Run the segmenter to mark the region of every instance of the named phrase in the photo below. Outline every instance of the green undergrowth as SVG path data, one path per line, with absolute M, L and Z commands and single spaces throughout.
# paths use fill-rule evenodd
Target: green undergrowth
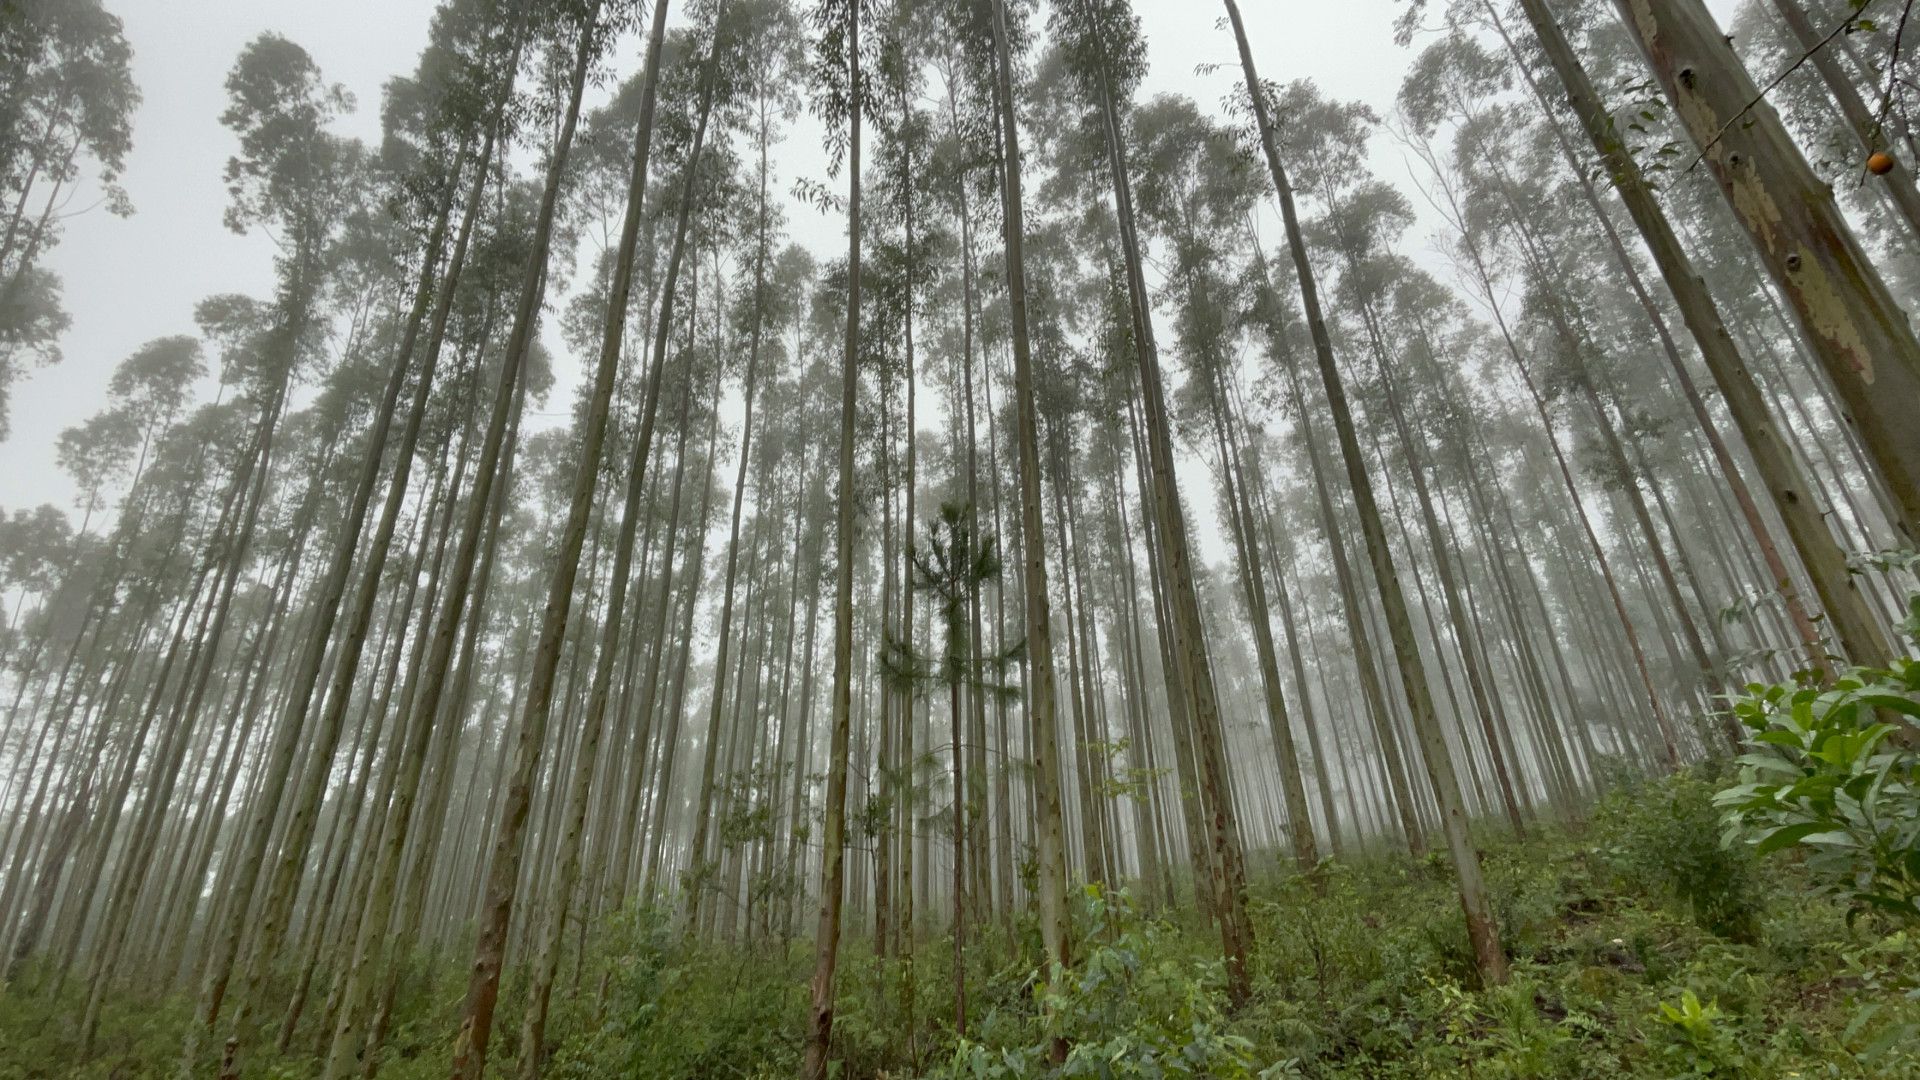
M 1860 920 L 1849 930 L 1845 907 L 1816 893 L 1798 866 L 1722 847 L 1712 778 L 1685 773 L 1659 782 L 1624 787 L 1602 802 L 1587 825 L 1490 845 L 1483 860 L 1514 974 L 1506 986 L 1481 987 L 1474 973 L 1462 916 L 1445 877 L 1397 860 L 1323 868 L 1319 883 L 1297 880 L 1258 892 L 1257 997 L 1232 1026 L 1254 1044 L 1255 1075 L 1326 1077 L 1920 1077 L 1920 943 L 1888 924 Z
M 840 962 L 835 1073 L 844 1078 L 1210 1077 L 1731 1078 L 1764 1077 L 1920 1077 L 1920 939 L 1896 920 L 1849 916 L 1843 900 L 1816 886 L 1799 856 L 1723 846 L 1713 795 L 1729 778 L 1700 770 L 1617 787 L 1582 823 L 1542 828 L 1523 839 L 1487 836 L 1484 865 L 1514 974 L 1505 986 L 1480 986 L 1445 863 L 1380 854 L 1328 862 L 1310 876 L 1267 874 L 1253 886 L 1253 1000 L 1229 1009 L 1217 937 L 1187 906 L 1157 911 L 1127 890 L 1083 889 L 1077 896 L 1075 965 L 1049 981 L 1036 968 L 1038 937 L 1029 921 L 974 927 L 967 942 L 967 1037 L 955 1034 L 952 939 L 925 932 L 911 962 L 876 958 L 866 940 L 849 938 Z M 659 913 L 638 910 L 595 932 L 576 981 L 570 963 L 557 990 L 545 1074 L 554 1080 L 791 1077 L 801 1057 L 813 949 L 803 937 L 762 936 L 747 946 L 692 945 Z M 80 1003 L 71 990 L 54 1001 L 24 985 L 0 997 L 0 1080 L 46 1077 L 124 1078 L 174 1075 L 189 1006 L 126 996 L 109 1002 L 94 1059 L 80 1064 L 72 1030 Z M 445 1076 L 446 1048 L 463 987 L 458 968 L 443 962 L 403 993 L 380 1077 Z M 314 1035 L 305 1032 L 284 1059 L 263 1051 L 245 1059 L 245 1077 L 310 1077 Z M 494 1072 L 515 1074 L 521 989 L 509 981 L 499 1016 Z

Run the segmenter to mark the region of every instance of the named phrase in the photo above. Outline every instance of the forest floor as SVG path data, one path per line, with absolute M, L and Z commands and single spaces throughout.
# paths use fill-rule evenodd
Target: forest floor
M 1129 893 L 1086 890 L 1080 898 L 1076 966 L 1050 993 L 1038 993 L 1031 928 L 982 927 L 968 936 L 968 1040 L 955 1037 L 951 937 L 925 934 L 912 964 L 874 958 L 865 940 L 850 940 L 841 967 L 835 1040 L 838 1077 L 1252 1077 L 1920 1077 L 1920 941 L 1814 893 L 1794 863 L 1721 850 L 1709 780 L 1687 774 L 1616 790 L 1583 821 L 1541 829 L 1523 840 L 1489 837 L 1484 861 L 1514 973 L 1506 986 L 1479 986 L 1444 861 L 1378 854 L 1328 863 L 1310 878 L 1283 874 L 1267 855 L 1251 895 L 1256 934 L 1251 1002 L 1229 1010 L 1216 938 L 1186 904 L 1156 909 Z M 575 983 L 562 972 L 546 1078 L 790 1077 L 797 1074 L 812 952 L 805 939 L 757 941 L 751 948 L 688 944 L 665 921 L 637 912 L 597 931 Z M 82 1063 L 73 1030 L 82 1003 L 73 984 L 55 1001 L 24 982 L 0 997 L 0 1080 L 46 1077 L 131 1078 L 174 1074 L 190 1002 L 125 995 L 110 1002 L 94 1058 Z M 462 965 L 443 962 L 403 995 L 379 1075 L 389 1080 L 446 1075 L 445 1047 L 460 1003 Z M 303 1030 L 294 1057 L 256 1056 L 243 1075 L 293 1079 L 314 1074 L 313 1033 Z M 493 1067 L 513 1076 L 517 1025 L 503 1021 Z M 1045 1060 L 1055 1031 L 1073 1048 L 1064 1067 Z M 500 1015 L 517 1016 L 512 989 Z

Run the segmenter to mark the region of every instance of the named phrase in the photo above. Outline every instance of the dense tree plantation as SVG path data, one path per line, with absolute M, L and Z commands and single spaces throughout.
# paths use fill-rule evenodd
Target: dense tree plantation
M 225 72 L 225 228 L 271 242 L 272 276 L 179 313 L 184 332 L 140 345 L 56 446 L 74 505 L 9 505 L 0 522 L 0 1077 L 1595 1077 L 1920 1076 L 1920 203 L 1920 21 L 1910 0 L 1399 0 L 1398 42 L 1327 41 L 1407 73 L 1390 107 L 1337 99 L 1271 60 L 1272 0 L 1185 4 L 1234 90 L 1224 101 L 1153 92 L 1137 0 L 438 0 L 417 65 L 358 102 L 294 39 L 261 33 Z M 19 384 L 59 376 L 67 297 L 49 258 L 75 216 L 139 211 L 123 181 L 142 95 L 116 0 L 0 0 L 0 439 Z M 344 133 L 354 109 L 377 110 L 378 141 Z M 816 142 L 827 168 L 796 168 L 792 147 Z

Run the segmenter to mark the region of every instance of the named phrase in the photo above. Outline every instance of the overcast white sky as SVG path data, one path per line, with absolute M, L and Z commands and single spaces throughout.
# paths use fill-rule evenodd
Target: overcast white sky
M 270 248 L 264 238 L 233 235 L 220 224 L 226 197 L 220 173 L 234 143 L 217 118 L 225 105 L 224 76 L 240 47 L 259 32 L 272 29 L 307 47 L 329 79 L 343 84 L 359 98 L 360 108 L 341 127 L 370 141 L 377 139 L 380 87 L 389 75 L 412 70 L 425 35 L 434 0 L 107 0 L 107 7 L 123 18 L 144 100 L 135 120 L 134 147 L 122 181 L 138 212 L 127 220 L 96 211 L 71 220 L 50 264 L 61 276 L 73 326 L 63 339 L 64 362 L 29 374 L 15 389 L 11 440 L 0 446 L 0 509 L 71 500 L 71 485 L 57 467 L 53 445 L 60 431 L 99 409 L 112 368 L 141 344 L 158 336 L 193 332 L 192 311 L 197 300 L 220 291 L 265 295 L 271 288 Z M 1410 57 L 1390 40 L 1398 0 L 1241 0 L 1263 76 L 1281 81 L 1310 76 L 1330 95 L 1389 106 Z M 1180 92 L 1214 108 L 1228 89 L 1231 72 L 1198 75 L 1199 65 L 1234 63 L 1231 38 L 1217 25 L 1221 8 L 1211 0 L 1135 0 L 1151 50 L 1148 92 Z M 841 242 L 843 223 L 806 210 L 795 210 L 792 225 L 796 238 L 820 251 Z M 815 139 L 794 139 L 783 150 L 784 181 L 823 170 Z M 1386 140 L 1376 140 L 1376 170 L 1393 181 L 1406 172 Z M 639 42 L 627 41 L 621 70 L 637 70 Z

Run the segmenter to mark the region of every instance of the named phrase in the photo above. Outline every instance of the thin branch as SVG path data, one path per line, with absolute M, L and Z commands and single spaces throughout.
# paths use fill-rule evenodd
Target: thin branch
M 1877 142 L 1893 107 L 1897 88 L 1908 80 L 1900 79 L 1899 66 L 1904 37 L 1913 13 L 1916 0 L 1907 0 L 1897 24 L 1888 59 L 1887 85 L 1876 113 L 1874 136 Z
M 1739 122 L 1788 77 L 1801 67 L 1818 52 L 1855 25 L 1860 16 L 1875 0 L 1866 1 L 1816 44 L 1809 48 L 1790 65 L 1782 71 L 1721 126 L 1710 139 L 1701 146 L 1699 154 L 1690 162 L 1685 171 L 1690 172 L 1700 164 L 1711 150 L 1735 124 Z M 1913 0 L 1908 0 L 1909 11 Z

